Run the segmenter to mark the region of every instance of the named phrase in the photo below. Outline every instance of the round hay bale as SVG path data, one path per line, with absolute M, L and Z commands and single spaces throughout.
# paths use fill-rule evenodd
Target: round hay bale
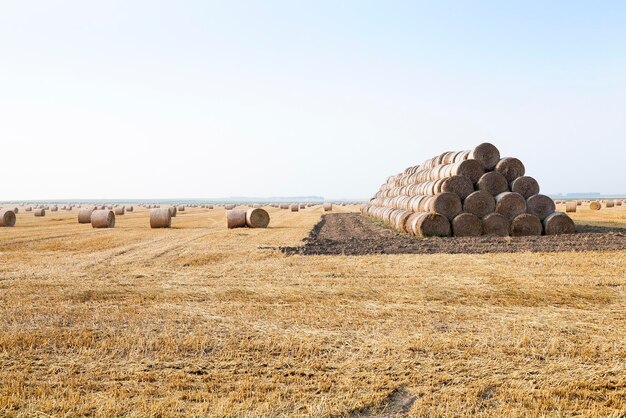
M 155 208 L 150 210 L 150 228 L 170 228 L 171 226 L 172 217 L 170 208 Z
M 52 207 L 51 207 L 50 211 L 53 212 L 57 212 L 58 210 L 58 206 L 54 206 Z
M 511 192 L 505 192 L 500 194 L 495 197 L 496 205 L 495 212 L 499 213 L 506 217 L 510 221 L 519 215 L 526 212 L 526 201 L 519 193 Z
M 569 216 L 562 212 L 554 212 L 546 217 L 543 221 L 544 233 L 548 235 L 572 234 L 576 232 L 574 222 Z
M 304 204 L 300 204 L 299 207 L 301 209 L 305 209 L 306 207 L 306 205 Z
M 185 206 L 183 205 L 179 205 L 181 206 L 178 206 L 177 210 L 181 212 L 184 212 L 185 210 Z
M 128 212 L 132 212 L 134 211 L 134 207 L 132 206 L 128 206 L 130 207 L 126 207 L 126 211 Z
M 16 216 L 19 212 L 19 210 L 16 206 L 13 210 L 14 214 L 16 214 Z
M 566 212 L 576 212 L 577 208 L 578 205 L 576 201 L 567 201 L 565 205 L 566 205 Z
M 97 210 L 92 212 L 91 217 L 91 224 L 93 228 L 115 228 L 115 213 L 111 210 L 106 209 L 104 210 Z
M 91 209 L 81 209 L 78 213 L 78 223 L 81 224 L 86 224 L 91 223 L 91 217 L 93 210 Z
M 26 212 L 30 212 L 32 211 L 32 207 L 28 206 L 30 207 L 26 207 L 25 210 Z
M 207 205 L 207 208 L 211 210 L 214 209 L 214 205 Z
M 414 217 L 411 217 L 411 224 L 406 227 L 407 229 L 412 231 L 414 235 L 421 237 L 442 236 L 440 237 L 450 236 L 451 232 L 450 223 L 446 217 L 437 213 L 423 212 Z
M 434 213 L 438 213 L 444 216 L 449 220 L 453 219 L 457 215 L 462 211 L 462 206 L 461 201 L 458 195 L 453 193 L 445 192 L 436 195 L 431 198 L 429 202 L 428 210 Z
M 34 210 L 34 216 L 37 217 L 44 217 L 45 215 L 45 209 L 41 208 Z
M 391 212 L 390 218 L 390 224 L 397 230 L 404 233 L 408 232 L 406 223 L 408 219 L 413 213 L 413 212 L 400 209 L 396 209 Z
M 119 207 L 116 207 L 114 212 L 116 216 L 117 215 L 124 215 L 125 213 L 125 207 L 123 206 Z
M 481 218 L 495 211 L 496 205 L 494 197 L 488 192 L 479 190 L 472 193 L 467 197 L 463 203 L 463 211 L 469 213 L 473 214 L 480 218 Z
M 511 223 L 510 231 L 510 235 L 515 237 L 522 236 L 528 236 L 541 235 L 543 230 L 543 226 L 540 219 L 536 216 L 532 214 L 527 213 L 523 213 L 516 216 Z
M 509 236 L 510 225 L 508 220 L 502 215 L 494 212 L 489 214 L 482 218 L 483 235 Z
M 234 204 L 228 204 L 224 206 L 226 210 L 231 210 L 235 209 L 236 205 Z
M 539 193 L 540 189 L 538 182 L 532 177 L 528 176 L 520 176 L 511 182 L 511 191 L 521 194 L 526 200 L 530 197 Z
M 298 212 L 299 210 L 299 205 L 297 204 L 294 204 L 290 205 L 290 208 L 291 212 Z
M 323 209 L 325 212 L 332 211 L 332 203 L 324 203 L 323 205 Z
M 167 208 L 169 212 L 171 217 L 176 217 L 177 213 L 177 209 L 176 206 L 172 206 Z
M 537 194 L 527 199 L 526 204 L 527 208 L 527 212 L 536 215 L 539 219 L 543 221 L 547 216 L 555 212 L 556 208 L 554 201 L 549 197 L 541 194 Z
M 592 201 L 591 203 L 590 201 L 589 208 L 592 210 L 596 210 L 596 211 L 601 209 L 602 208 L 602 204 L 600 202 L 596 201 Z
M 444 179 L 441 185 L 441 192 L 455 193 L 463 200 L 472 193 L 474 189 L 472 181 L 468 177 L 456 175 L 451 177 Z
M 4 211 L 0 211 L 0 227 L 14 227 L 16 223 L 16 215 L 14 211 L 10 210 L 2 210 Z
M 495 171 L 491 171 L 486 173 L 481 176 L 477 183 L 477 190 L 483 190 L 489 193 L 494 196 L 499 194 L 505 192 L 509 191 L 509 185 L 507 179 L 501 174 Z
M 458 237 L 474 236 L 478 236 L 482 235 L 482 226 L 480 218 L 473 214 L 469 213 L 462 213 L 456 216 L 455 216 L 451 223 L 452 231 L 452 235 Z
M 483 164 L 479 160 L 470 159 L 454 164 L 453 174 L 465 176 L 471 180 L 473 184 L 476 184 L 479 179 L 485 172 L 485 168 Z
M 508 182 L 512 182 L 519 177 L 523 176 L 525 173 L 525 168 L 522 162 L 516 158 L 509 157 L 501 159 L 495 166 L 495 171 L 501 173 L 506 178 Z
M 606 208 L 610 208 L 614 207 L 614 201 L 612 200 L 609 200 L 605 201 L 605 206 Z
M 615 200 L 615 206 L 622 206 L 622 201 L 620 200 Z
M 252 208 L 247 210 L 246 215 L 246 225 L 251 228 L 265 228 L 269 225 L 270 219 L 268 212 L 261 208 Z
M 230 229 L 246 227 L 246 211 L 234 209 L 232 210 L 227 210 L 226 214 L 227 216 L 227 227 Z
M 498 149 L 493 145 L 489 143 L 482 143 L 470 151 L 468 158 L 480 161 L 487 170 L 492 170 L 500 160 L 500 153 Z

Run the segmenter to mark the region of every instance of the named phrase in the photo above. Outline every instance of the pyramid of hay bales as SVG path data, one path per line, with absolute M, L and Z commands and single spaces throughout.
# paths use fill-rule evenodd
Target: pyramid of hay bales
M 361 208 L 362 214 L 379 219 L 398 230 L 422 237 L 435 236 L 469 236 L 492 235 L 503 236 L 550 235 L 576 232 L 574 222 L 564 213 L 555 211 L 555 203 L 550 197 L 539 194 L 540 188 L 536 180 L 526 175 L 523 163 L 517 158 L 501 158 L 499 150 L 493 144 L 483 143 L 471 150 L 455 152 L 445 152 L 388 178 L 371 200 Z

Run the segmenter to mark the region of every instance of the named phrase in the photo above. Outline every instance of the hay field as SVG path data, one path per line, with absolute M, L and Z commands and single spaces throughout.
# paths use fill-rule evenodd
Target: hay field
M 77 211 L 49 213 L 43 219 L 21 211 L 15 228 L 0 228 L 0 416 L 373 416 L 405 414 L 412 416 L 626 416 L 626 251 L 540 254 L 321 256 L 285 256 L 275 247 L 298 245 L 323 214 L 320 206 L 296 213 L 270 208 L 272 219 L 269 230 L 225 229 L 225 210 L 188 209 L 173 220 L 174 229 L 149 230 L 146 209 L 118 217 L 115 230 L 96 230 L 76 223 Z M 626 206 L 595 212 L 583 209 L 571 217 L 579 223 L 626 227 Z M 357 211 L 354 207 L 336 207 L 334 211 Z

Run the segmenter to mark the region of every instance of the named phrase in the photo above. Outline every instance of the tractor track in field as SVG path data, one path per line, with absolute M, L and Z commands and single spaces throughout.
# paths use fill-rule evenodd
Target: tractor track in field
M 400 233 L 370 219 L 355 213 L 324 215 L 321 220 L 312 230 L 302 246 L 294 247 L 280 247 L 281 252 L 290 255 L 357 255 L 380 254 L 477 254 L 531 252 L 570 252 L 626 250 L 626 229 L 594 226 L 577 225 L 577 234 L 549 236 L 505 237 L 486 236 L 476 237 L 420 238 Z

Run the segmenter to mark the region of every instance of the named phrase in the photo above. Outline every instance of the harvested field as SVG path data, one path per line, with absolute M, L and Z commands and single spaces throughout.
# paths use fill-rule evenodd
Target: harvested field
M 272 221 L 267 229 L 226 229 L 225 211 L 189 208 L 172 219 L 172 228 L 150 229 L 149 211 L 139 207 L 117 219 L 115 228 L 96 229 L 76 222 L 76 212 L 60 211 L 35 218 L 32 212 L 19 211 L 15 228 L 0 228 L 0 416 L 385 416 L 391 414 L 414 416 L 621 416 L 625 413 L 626 385 L 626 250 L 624 246 L 625 206 L 593 212 L 584 206 L 571 216 L 583 232 L 574 236 L 599 241 L 579 252 L 529 252 L 474 254 L 376 254 L 357 256 L 288 256 L 273 248 L 299 248 L 324 213 L 320 205 L 298 212 L 268 208 Z M 396 232 L 356 215 L 358 207 L 336 205 L 325 220 L 336 219 L 335 238 L 355 232 L 352 219 L 362 221 L 365 234 L 374 233 L 401 241 Z M 437 241 L 411 237 L 411 245 Z

